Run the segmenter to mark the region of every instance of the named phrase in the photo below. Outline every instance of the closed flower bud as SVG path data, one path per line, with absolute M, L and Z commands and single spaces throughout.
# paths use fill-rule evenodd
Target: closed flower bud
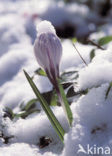
M 62 46 L 60 41 L 55 32 L 55 30 L 53 26 L 52 26 L 50 22 L 44 21 L 40 23 L 37 28 L 38 33 L 37 38 L 34 45 L 34 51 L 37 61 L 41 67 L 45 70 L 50 80 L 53 84 L 55 84 L 56 78 L 59 77 L 59 66 L 61 58 L 62 52 Z

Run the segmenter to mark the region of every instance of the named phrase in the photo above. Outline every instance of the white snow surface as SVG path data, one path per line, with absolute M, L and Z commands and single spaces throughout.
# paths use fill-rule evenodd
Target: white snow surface
M 40 22 L 37 26 L 37 29 L 38 35 L 42 33 L 51 32 L 55 34 L 56 33 L 54 28 L 52 24 L 49 22 L 45 20 L 45 21 Z
M 81 89 L 92 88 L 90 87 L 101 85 L 102 83 L 111 82 L 112 80 L 112 48 L 111 44 L 108 48 L 108 50 L 103 50 L 105 51 L 100 50 L 96 50 L 96 52 L 97 56 L 93 59 L 91 64 L 90 64 L 85 68 L 80 71 L 79 81 L 80 87 Z

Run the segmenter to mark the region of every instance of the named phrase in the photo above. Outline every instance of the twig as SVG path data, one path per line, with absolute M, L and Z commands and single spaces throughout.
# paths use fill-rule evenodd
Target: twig
M 88 66 L 86 62 L 83 58 L 80 53 L 76 47 L 74 43 L 72 43 L 78 54 L 86 66 Z
M 102 50 L 106 50 L 98 44 L 93 41 L 89 39 L 87 39 L 87 42 L 90 43 L 98 48 Z

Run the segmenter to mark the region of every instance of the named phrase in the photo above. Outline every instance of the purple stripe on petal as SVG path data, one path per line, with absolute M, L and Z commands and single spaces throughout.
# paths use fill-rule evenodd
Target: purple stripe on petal
M 34 45 L 34 50 L 37 61 L 40 65 L 41 66 L 43 67 L 47 74 L 50 80 L 53 84 L 53 85 L 57 85 L 55 84 L 56 82 L 56 78 L 59 77 L 59 66 L 62 54 L 62 47 L 61 43 L 59 39 L 56 35 L 56 34 L 53 33 L 49 31 L 48 32 L 40 33 L 39 34 L 37 37 L 37 38 Z

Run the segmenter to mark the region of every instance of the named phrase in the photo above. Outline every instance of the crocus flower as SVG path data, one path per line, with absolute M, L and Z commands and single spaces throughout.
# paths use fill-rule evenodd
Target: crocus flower
M 62 46 L 60 40 L 57 36 L 54 28 L 50 22 L 46 21 L 42 21 L 37 27 L 37 37 L 34 44 L 34 51 L 37 61 L 41 67 L 45 70 L 49 78 L 53 85 L 56 85 L 56 78 L 60 77 L 59 76 L 59 66 L 61 58 L 62 52 Z
M 38 31 L 37 38 L 35 41 L 34 46 L 34 51 L 37 61 L 41 67 L 45 70 L 47 74 L 49 79 L 55 88 L 57 92 L 57 94 L 59 98 L 60 104 L 61 104 L 63 108 L 67 118 L 71 126 L 72 120 L 72 115 L 71 111 L 69 107 L 69 104 L 65 103 L 64 104 L 63 98 L 61 94 L 61 93 L 58 80 L 57 79 L 59 76 L 59 66 L 61 58 L 62 52 L 62 46 L 60 41 L 56 34 L 55 30 L 51 23 L 47 21 L 43 21 L 38 25 L 37 30 Z M 65 101 L 65 96 L 64 99 Z

